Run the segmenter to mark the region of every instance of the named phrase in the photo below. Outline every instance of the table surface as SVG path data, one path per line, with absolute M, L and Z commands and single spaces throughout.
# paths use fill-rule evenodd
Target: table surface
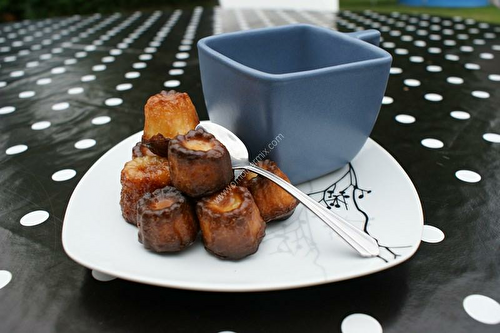
M 500 319 L 500 220 L 498 188 L 500 177 L 500 27 L 460 17 L 442 18 L 433 16 L 344 11 L 337 14 L 272 10 L 234 10 L 199 7 L 195 9 L 59 18 L 0 25 L 0 332 L 121 332 L 140 331 L 199 332 L 339 332 L 394 332 L 498 332 Z M 425 214 L 423 241 L 417 253 L 408 261 L 386 271 L 347 281 L 294 290 L 256 293 L 210 293 L 161 288 L 115 279 L 108 282 L 68 258 L 61 245 L 61 229 L 68 200 L 78 181 L 100 156 L 123 139 L 143 128 L 143 106 L 148 96 L 168 86 L 189 93 L 202 119 L 207 119 L 200 81 L 196 48 L 197 39 L 216 33 L 298 22 L 305 22 L 345 31 L 372 28 L 382 30 L 382 46 L 394 56 L 391 74 L 379 118 L 371 136 L 397 159 L 417 187 Z

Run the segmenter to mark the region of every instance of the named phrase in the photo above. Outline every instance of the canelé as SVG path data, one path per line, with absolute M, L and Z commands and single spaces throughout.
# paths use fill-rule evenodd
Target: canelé
M 218 191 L 227 186 L 233 178 L 233 172 L 229 153 L 224 145 L 220 142 L 211 134 L 201 129 L 189 131 L 186 135 L 179 135 L 169 141 L 169 161 L 172 183 L 175 187 L 184 193 L 192 197 L 198 197 Z
M 198 234 L 199 228 L 194 209 L 189 200 L 173 187 L 169 186 L 145 194 L 139 201 L 137 205 L 137 224 L 139 231 L 139 240 L 146 248 L 156 252 L 175 252 L 180 251 L 192 244 L 195 240 Z
M 132 158 L 147 156 L 157 156 L 157 155 L 153 153 L 147 145 L 141 142 L 137 142 L 135 146 L 132 149 Z
M 195 129 L 199 121 L 196 110 L 190 98 L 187 93 L 182 93 L 171 90 L 171 91 L 163 91 L 149 98 L 144 108 L 145 121 L 142 139 L 143 143 L 147 144 L 155 154 L 166 157 L 168 153 L 168 143 L 170 139 L 180 134 L 185 134 L 190 130 Z
M 292 215 L 299 202 L 287 192 L 273 182 L 263 177 L 250 172 L 246 174 L 241 184 L 249 189 L 260 212 L 263 219 L 267 222 L 275 220 L 283 220 Z M 288 182 L 290 182 L 288 178 L 279 168 L 276 163 L 270 160 L 265 160 L 255 163 L 260 167 L 278 176 Z
M 205 248 L 211 253 L 223 259 L 228 259 L 235 260 L 243 258 L 256 252 L 265 234 L 265 230 L 266 224 L 261 217 L 258 209 L 250 193 L 246 188 L 240 186 L 236 186 L 203 198 L 197 204 L 196 211 L 200 225 L 203 240 Z
M 137 224 L 137 203 L 144 194 L 166 186 L 171 184 L 169 168 L 167 159 L 160 157 L 143 156 L 134 159 L 126 163 L 121 172 L 121 186 L 122 184 L 120 203 L 124 219 L 128 222 L 135 225 Z

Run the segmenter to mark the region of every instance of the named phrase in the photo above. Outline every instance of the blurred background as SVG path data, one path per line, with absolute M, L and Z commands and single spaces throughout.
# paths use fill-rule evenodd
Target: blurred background
M 219 0 L 116 0 L 112 1 L 98 0 L 0 0 L 0 22 L 7 22 L 31 19 L 72 15 L 97 13 L 106 14 L 119 11 L 124 12 L 139 10 L 159 10 L 171 8 L 190 8 L 196 6 L 203 6 L 212 7 L 219 4 Z M 493 23 L 500 23 L 500 0 L 339 0 L 338 7 L 342 10 L 364 10 L 369 9 L 381 12 L 387 12 L 398 11 L 402 13 L 427 13 L 432 15 L 451 16 L 460 16 Z M 246 0 L 250 3 L 255 0 Z M 301 0 L 288 0 L 292 2 Z M 225 0 L 226 3 L 233 0 Z

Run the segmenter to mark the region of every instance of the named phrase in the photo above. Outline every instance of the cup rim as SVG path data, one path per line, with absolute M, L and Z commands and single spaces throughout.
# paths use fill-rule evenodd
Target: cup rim
M 392 56 L 386 51 L 374 45 L 343 33 L 325 28 L 308 24 L 291 24 L 283 26 L 263 28 L 241 31 L 227 33 L 220 35 L 209 36 L 199 40 L 197 44 L 200 53 L 204 52 L 212 58 L 226 64 L 236 70 L 257 78 L 262 80 L 273 81 L 277 81 L 304 78 L 341 71 L 354 70 L 361 67 L 381 65 L 392 61 Z M 359 47 L 367 49 L 379 57 L 375 58 L 337 65 L 302 71 L 286 73 L 276 74 L 263 71 L 247 66 L 217 51 L 208 45 L 209 42 L 214 40 L 237 36 L 273 31 L 280 30 L 287 30 L 292 28 L 307 29 L 326 32 L 335 37 L 343 39 Z

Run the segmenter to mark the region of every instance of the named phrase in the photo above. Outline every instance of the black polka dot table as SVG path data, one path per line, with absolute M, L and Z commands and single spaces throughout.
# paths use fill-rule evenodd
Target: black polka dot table
M 68 17 L 0 25 L 0 217 L 0 327 L 2 332 L 131 332 L 135 331 L 194 332 L 500 332 L 500 323 L 500 26 L 459 17 L 342 11 L 336 14 L 282 10 L 236 10 L 200 7 L 193 9 Z M 407 172 L 419 192 L 425 216 L 421 245 L 415 255 L 404 263 L 381 272 L 349 280 L 299 289 L 249 293 L 223 293 L 180 290 L 135 283 L 87 269 L 71 260 L 63 250 L 61 238 L 63 219 L 71 193 L 86 171 L 106 151 L 143 127 L 143 106 L 148 96 L 166 88 L 189 92 L 202 120 L 207 118 L 199 75 L 196 40 L 212 34 L 295 23 L 309 23 L 346 32 L 371 28 L 382 31 L 381 46 L 394 56 L 390 78 L 372 138 L 387 150 Z

